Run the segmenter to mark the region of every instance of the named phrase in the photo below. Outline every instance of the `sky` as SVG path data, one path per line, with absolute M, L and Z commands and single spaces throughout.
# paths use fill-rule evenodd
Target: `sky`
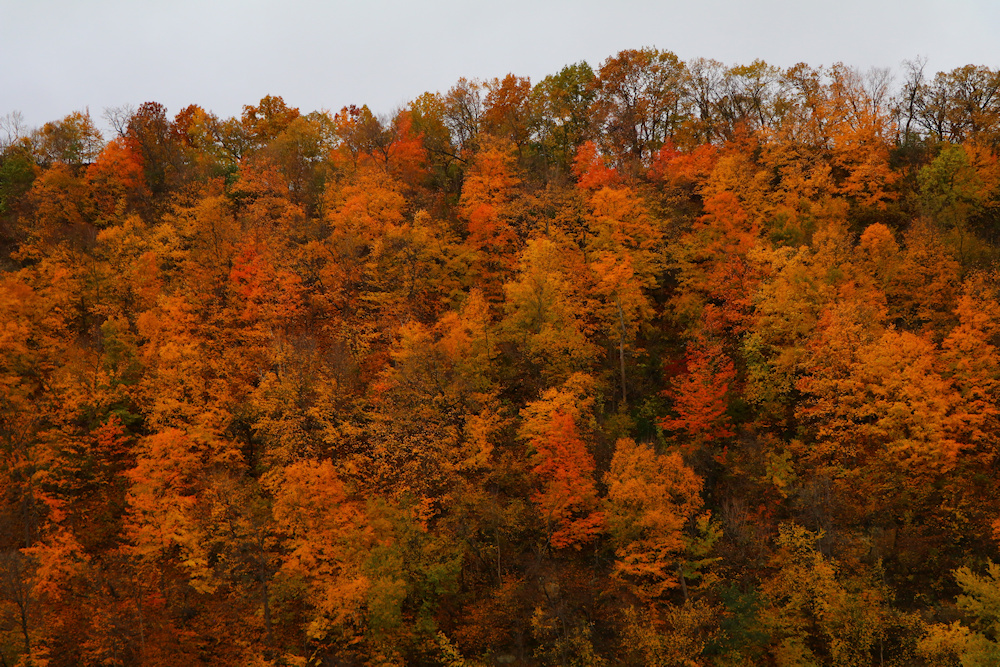
M 303 112 L 366 104 L 377 114 L 387 114 L 425 92 L 446 91 L 461 77 L 487 79 L 513 73 L 535 81 L 583 59 L 597 69 L 604 60 L 624 49 L 651 47 L 675 52 L 683 61 L 703 56 L 729 64 L 747 64 L 758 58 L 782 68 L 801 62 L 816 66 L 841 62 L 864 69 L 877 65 L 899 71 L 902 60 L 925 57 L 929 74 L 971 64 L 1000 68 L 1000 3 L 996 0 L 695 0 L 508 0 L 490 3 L 471 0 L 0 0 L 0 116 L 18 110 L 31 128 L 87 108 L 97 122 L 107 107 L 155 101 L 165 105 L 171 115 L 192 103 L 223 117 L 238 116 L 244 104 L 255 104 L 266 95 L 279 95 Z

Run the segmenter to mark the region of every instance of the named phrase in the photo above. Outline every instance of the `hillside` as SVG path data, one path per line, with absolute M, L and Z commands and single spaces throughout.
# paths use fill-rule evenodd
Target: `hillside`
M 426 93 L 388 117 L 361 107 L 303 112 L 270 95 L 226 120 L 194 104 L 171 116 L 156 102 L 106 110 L 111 137 L 83 110 L 29 131 L 9 113 L 0 130 L 0 665 L 813 665 L 1000 665 L 1000 335 L 1000 71 L 974 65 L 931 75 L 915 62 L 897 71 L 682 62 L 670 51 L 622 51 L 595 68 L 579 62 L 543 79 L 460 80 L 445 93 Z

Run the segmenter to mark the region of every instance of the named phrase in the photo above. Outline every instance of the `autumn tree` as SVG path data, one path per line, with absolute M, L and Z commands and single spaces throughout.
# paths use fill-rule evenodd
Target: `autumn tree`
M 609 152 L 622 164 L 632 161 L 643 163 L 667 140 L 671 138 L 678 125 L 683 77 L 683 65 L 674 53 L 648 48 L 637 50 L 626 50 L 606 60 L 601 67 L 596 82 L 598 93 L 593 110 L 602 128 Z
M 707 330 L 716 334 L 731 333 L 737 335 L 747 328 L 752 310 L 752 298 L 763 274 L 753 252 L 759 244 L 758 229 L 734 195 L 720 192 L 705 201 L 705 214 L 697 220 L 691 231 L 683 236 L 673 253 L 679 270 L 680 287 L 674 299 L 674 306 L 679 317 L 686 320 L 700 319 Z
M 254 158 L 274 164 L 287 180 L 291 198 L 295 203 L 308 209 L 318 208 L 325 179 L 329 174 L 328 155 L 334 144 L 333 124 L 328 115 L 319 113 L 298 116 L 269 141 Z
M 497 353 L 497 337 L 488 306 L 480 292 L 473 290 L 460 311 L 444 313 L 433 328 L 415 323 L 399 328 L 399 343 L 391 351 L 392 365 L 382 373 L 372 400 L 366 457 L 372 484 L 388 494 L 393 488 L 425 498 L 435 510 L 444 512 L 459 493 L 471 493 L 464 486 L 464 481 L 476 479 L 491 464 L 496 432 L 505 421 L 496 397 L 490 370 Z
M 732 361 L 724 354 L 721 344 L 702 339 L 694 341 L 685 356 L 686 374 L 672 379 L 667 394 L 673 401 L 673 410 L 675 417 L 662 417 L 656 423 L 667 432 L 675 433 L 682 450 L 692 455 L 702 447 L 711 446 L 718 440 L 722 440 L 734 436 L 727 413 L 729 393 L 736 376 Z
M 164 106 L 155 102 L 146 102 L 141 105 L 128 121 L 126 138 L 133 150 L 141 156 L 147 186 L 154 195 L 163 195 L 173 183 L 173 179 L 180 178 L 182 167 L 182 154 L 175 135 L 171 132 L 171 125 Z
M 960 145 L 946 145 L 932 162 L 920 170 L 918 178 L 924 213 L 940 228 L 964 270 L 977 254 L 978 240 L 970 229 L 972 219 L 984 205 L 992 193 L 975 168 L 971 165 L 966 150 Z M 996 182 L 990 184 L 996 192 Z
M 969 310 L 964 310 L 963 325 L 946 340 L 946 353 L 927 337 L 870 326 L 842 309 L 831 314 L 823 348 L 817 348 L 811 372 L 799 381 L 799 388 L 807 395 L 797 411 L 811 436 L 807 458 L 813 474 L 825 472 L 845 496 L 837 505 L 854 520 L 882 516 L 888 511 L 901 511 L 900 500 L 909 508 L 924 507 L 923 511 L 948 514 L 966 504 L 963 491 L 946 492 L 951 499 L 943 504 L 937 494 L 956 479 L 966 457 L 979 446 L 991 451 L 986 425 L 994 418 L 995 406 L 991 388 L 995 355 L 971 323 Z M 956 374 L 947 360 L 956 346 L 977 345 L 980 364 L 975 372 L 970 367 Z M 852 503 L 849 490 L 863 486 L 868 489 L 865 502 Z M 949 530 L 943 523 L 927 531 Z
M 609 253 L 618 257 L 627 257 L 638 282 L 645 288 L 652 288 L 662 268 L 665 245 L 665 223 L 655 213 L 637 190 L 621 182 L 617 170 L 609 167 L 603 156 L 596 153 L 594 144 L 586 143 L 580 148 L 573 170 L 580 176 L 576 187 L 585 193 L 587 207 L 584 232 L 578 243 L 585 253 Z
M 636 277 L 628 255 L 619 258 L 609 253 L 601 253 L 590 267 L 596 279 L 595 292 L 600 302 L 599 316 L 610 340 L 617 340 L 621 395 L 623 404 L 628 402 L 628 396 L 626 370 L 626 346 L 634 346 L 640 327 L 650 318 L 652 313 L 649 301 L 642 289 L 641 283 Z
M 987 665 L 1000 660 L 1000 646 L 997 641 L 1000 619 L 1000 566 L 988 560 L 985 575 L 975 574 L 969 567 L 960 567 L 953 574 L 963 592 L 957 599 L 958 607 L 967 614 L 973 625 L 971 629 L 957 620 L 949 625 L 938 623 L 929 626 L 919 645 L 919 652 L 930 660 L 948 660 L 957 657 L 963 665 Z
M 898 175 L 889 165 L 891 143 L 895 130 L 891 112 L 891 77 L 888 69 L 872 68 L 864 72 L 839 63 L 821 72 L 826 84 L 818 89 L 809 84 L 800 89 L 800 104 L 810 111 L 809 135 L 796 137 L 786 133 L 792 128 L 784 128 L 782 134 L 784 141 L 799 145 L 800 159 L 819 153 L 830 168 L 827 195 L 843 198 L 849 205 L 851 215 L 869 219 L 874 216 L 884 217 L 898 197 L 896 186 Z M 798 81 L 807 81 L 799 74 Z
M 863 236 L 861 257 L 852 256 L 850 240 L 842 224 L 832 224 L 814 236 L 812 247 L 761 249 L 753 254 L 761 265 L 763 278 L 754 295 L 752 326 L 742 340 L 742 353 L 746 362 L 744 396 L 757 405 L 760 422 L 788 423 L 798 398 L 797 383 L 807 369 L 811 344 L 827 309 L 869 301 L 868 317 L 873 317 L 872 326 L 882 321 L 886 298 L 878 286 L 861 279 L 851 260 L 857 261 L 877 283 L 880 276 L 890 273 L 893 265 L 884 258 L 875 260 L 884 265 L 874 266 L 866 258 L 868 246 L 880 257 L 891 252 L 890 239 L 877 228 Z
M 444 99 L 441 94 L 424 93 L 410 103 L 404 112 L 408 118 L 410 127 L 413 133 L 421 138 L 421 144 L 427 153 L 430 170 L 437 182 L 443 187 L 449 190 L 457 190 L 460 186 L 459 174 L 464 161 L 452 140 L 451 132 L 446 121 L 446 108 Z
M 531 93 L 532 101 L 537 110 L 539 127 L 536 131 L 541 152 L 567 172 L 578 148 L 584 141 L 592 139 L 593 132 L 590 108 L 595 96 L 594 71 L 585 61 L 564 67 L 556 74 L 545 77 L 535 85 Z
M 288 551 L 282 562 L 279 576 L 288 578 L 293 587 L 296 579 L 302 579 L 310 594 L 312 610 L 305 631 L 307 638 L 324 641 L 330 633 L 349 637 L 363 627 L 363 611 L 366 592 L 372 583 L 359 568 L 365 537 L 363 508 L 349 500 L 343 484 L 329 461 L 303 461 L 275 471 L 269 478 L 275 492 L 274 517 L 288 534 Z
M 502 79 L 495 79 L 486 83 L 487 93 L 483 101 L 484 109 L 482 117 L 483 130 L 495 136 L 505 138 L 513 144 L 519 153 L 531 137 L 534 122 L 530 96 L 532 88 L 529 79 L 509 74 Z
M 505 337 L 516 344 L 526 366 L 543 379 L 551 379 L 556 382 L 564 381 L 575 371 L 583 371 L 593 356 L 594 348 L 588 336 L 588 328 L 583 316 L 583 304 L 573 282 L 573 266 L 571 262 L 576 258 L 554 243 L 545 239 L 538 239 L 529 242 L 522 256 L 521 269 L 516 278 L 505 285 L 505 308 L 507 312 L 503 325 Z
M 117 138 L 106 145 L 87 170 L 87 179 L 93 189 L 93 197 L 99 211 L 105 219 L 110 220 L 124 212 L 137 210 L 149 196 L 141 157 L 125 139 Z
M 608 487 L 607 520 L 612 539 L 616 547 L 615 575 L 629 582 L 643 599 L 652 600 L 660 599 L 670 590 L 681 585 L 683 553 L 686 547 L 685 531 L 688 523 L 702 507 L 702 482 L 692 469 L 686 466 L 677 452 L 658 456 L 649 445 L 637 444 L 632 439 L 620 439 L 616 444 L 611 466 L 604 479 Z
M 89 185 L 86 179 L 73 173 L 72 168 L 59 162 L 36 178 L 28 195 L 35 221 L 32 237 L 43 246 L 56 246 L 63 245 L 67 248 L 82 248 L 92 243 L 96 230 L 94 226 L 95 211 Z
M 47 123 L 38 131 L 36 138 L 38 159 L 41 164 L 48 165 L 58 162 L 72 166 L 78 166 L 92 162 L 101 151 L 103 146 L 103 138 L 87 110 L 83 112 L 74 112 L 60 121 Z
M 224 119 L 193 103 L 170 115 L 157 103 L 108 110 L 114 139 L 104 144 L 87 112 L 74 113 L 32 132 L 17 113 L 0 117 L 0 665 L 401 664 L 519 662 L 602 665 L 993 664 L 1000 441 L 1000 277 L 989 267 L 1000 243 L 999 107 L 995 69 L 973 65 L 935 74 L 912 62 L 897 86 L 889 69 L 681 60 L 669 52 L 648 48 L 619 52 L 594 69 L 581 61 L 543 78 L 462 79 L 386 115 L 358 103 L 334 112 L 299 110 L 270 95 Z
M 822 537 L 796 524 L 781 524 L 777 538 L 777 549 L 773 557 L 774 575 L 764 583 L 763 590 L 770 604 L 764 615 L 764 621 L 771 637 L 770 654 L 778 664 L 800 664 L 822 660 L 841 665 L 871 664 L 875 653 L 883 644 L 890 630 L 900 631 L 891 614 L 885 594 L 877 582 L 870 579 L 874 574 L 861 573 L 853 574 L 834 560 L 826 557 L 817 549 L 816 542 Z
M 720 133 L 727 139 L 732 139 L 742 133 L 754 133 L 771 129 L 777 116 L 781 113 L 780 72 L 777 68 L 759 59 L 747 65 L 735 65 L 725 69 L 718 84 L 716 111 L 719 118 Z
M 547 545 L 557 550 L 572 546 L 576 550 L 592 540 L 604 530 L 605 516 L 599 508 L 594 473 L 594 461 L 581 436 L 579 422 L 588 417 L 592 379 L 582 374 L 573 374 L 562 387 L 550 389 L 543 394 L 540 400 L 528 404 L 522 412 L 523 423 L 518 435 L 529 444 L 535 474 L 541 487 L 531 496 L 543 520 Z
M 242 113 L 241 122 L 250 140 L 259 148 L 266 145 L 284 131 L 301 114 L 297 108 L 289 107 L 280 96 L 267 95 L 259 101 L 258 105 L 244 105 Z
M 468 235 L 467 243 L 476 254 L 475 268 L 480 288 L 490 295 L 495 294 L 502 281 L 512 274 L 527 233 L 516 214 L 517 210 L 518 187 L 521 182 L 517 172 L 510 144 L 487 142 L 467 171 L 459 203 L 461 215 L 467 222 Z

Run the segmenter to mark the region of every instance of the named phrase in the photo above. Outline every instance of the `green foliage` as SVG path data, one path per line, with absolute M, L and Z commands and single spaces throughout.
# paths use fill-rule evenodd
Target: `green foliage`
M 766 601 L 758 590 L 751 588 L 743 590 L 735 583 L 730 583 L 718 593 L 722 608 L 718 636 L 706 647 L 705 654 L 719 656 L 719 661 L 723 664 L 736 664 L 759 661 L 771 640 L 762 622 L 762 613 L 765 608 Z
M 34 161 L 26 146 L 15 144 L 5 149 L 0 157 L 0 215 L 10 213 L 14 208 L 19 200 L 29 190 L 36 175 Z

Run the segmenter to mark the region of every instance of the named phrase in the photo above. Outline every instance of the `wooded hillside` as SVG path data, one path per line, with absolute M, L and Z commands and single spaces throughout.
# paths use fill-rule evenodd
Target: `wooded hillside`
M 1000 260 L 1000 71 L 975 65 L 930 75 L 918 61 L 896 71 L 682 62 L 670 51 L 622 51 L 596 68 L 579 62 L 535 83 L 514 75 L 491 81 L 459 80 L 448 92 L 424 94 L 390 117 L 359 107 L 305 113 L 270 95 L 226 120 L 194 104 L 172 115 L 157 102 L 106 110 L 111 137 L 84 111 L 31 130 L 10 113 L 0 126 L 0 665 L 663 665 L 1000 665 Z

